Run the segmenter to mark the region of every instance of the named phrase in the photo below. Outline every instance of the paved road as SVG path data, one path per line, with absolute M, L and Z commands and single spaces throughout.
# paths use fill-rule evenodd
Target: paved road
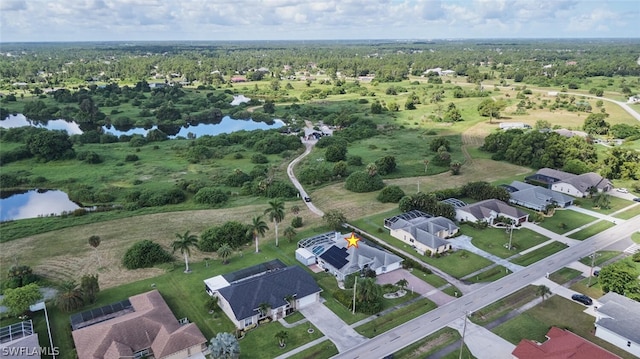
M 339 351 L 343 351 L 367 340 L 368 339 L 358 333 L 335 314 L 322 303 L 315 303 L 298 310 L 326 336 L 334 343 Z
M 531 265 L 518 272 L 505 277 L 410 321 L 351 349 L 333 357 L 359 359 L 380 358 L 393 353 L 419 340 L 471 312 L 478 310 L 531 283 L 549 273 L 553 272 L 579 259 L 629 236 L 640 228 L 640 216 L 637 216 L 623 223 L 615 226 L 573 246 L 568 250 L 564 250 Z
M 306 148 L 304 152 L 299 156 L 289 163 L 287 170 L 287 174 L 290 180 L 299 192 L 301 197 L 304 199 L 306 197 L 311 197 L 306 192 L 295 176 L 294 171 L 294 166 L 298 163 L 306 156 L 310 153 L 317 140 L 303 140 L 302 142 Z M 304 202 L 311 211 L 319 216 L 323 216 L 324 212 L 316 207 L 312 202 Z

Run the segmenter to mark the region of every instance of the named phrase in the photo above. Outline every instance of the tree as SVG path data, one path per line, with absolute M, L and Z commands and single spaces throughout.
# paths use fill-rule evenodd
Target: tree
M 218 256 L 222 259 L 222 264 L 228 264 L 228 257 L 232 254 L 233 250 L 229 244 L 228 243 L 224 243 L 218 248 L 217 252 Z
M 290 208 L 291 212 L 295 215 L 299 215 L 298 214 L 300 211 L 300 207 L 296 205 L 295 205 Z
M 424 159 L 423 162 L 425 166 L 425 172 L 426 174 L 428 170 L 428 166 L 430 162 L 428 159 Z
M 335 209 L 331 209 L 324 214 L 322 218 L 331 229 L 338 230 L 343 226 L 341 225 L 347 221 L 347 220 L 343 212 L 339 210 Z
M 281 221 L 285 218 L 285 214 L 284 203 L 281 199 L 278 198 L 268 202 L 270 207 L 265 210 L 264 214 L 268 215 L 270 220 L 274 223 L 275 231 L 276 247 L 280 246 L 279 245 L 278 240 L 278 226 Z
M 173 260 L 173 256 L 156 243 L 148 240 L 143 240 L 133 244 L 127 251 L 124 256 L 122 262 L 124 267 L 128 269 L 132 269 L 152 267 L 153 265 L 161 263 L 169 262 Z
M 6 283 L 6 288 L 16 288 L 24 286 L 28 284 L 36 282 L 38 280 L 38 276 L 34 274 L 32 268 L 28 266 L 24 265 L 15 265 L 10 267 L 7 275 L 8 279 L 8 283 Z
M 81 278 L 80 287 L 83 297 L 84 302 L 92 304 L 96 301 L 97 294 L 100 290 L 98 279 L 98 275 L 97 274 L 93 275 L 83 275 Z
M 399 186 L 391 185 L 393 186 L 388 186 L 384 187 L 377 197 L 377 200 L 384 203 L 395 203 L 399 202 L 401 198 L 405 196 L 404 192 Z
M 17 288 L 11 288 L 5 289 L 3 298 L 0 302 L 0 304 L 6 307 L 10 313 L 16 316 L 21 315 L 29 311 L 29 307 L 43 298 L 42 294 L 38 285 L 33 283 Z
M 286 344 L 286 339 L 288 338 L 288 334 L 286 331 L 282 330 L 278 332 L 273 336 L 278 340 L 278 341 L 280 348 L 284 348 Z
M 550 289 L 545 285 L 539 285 L 536 290 L 536 294 L 541 297 L 543 302 L 548 295 L 549 297 L 552 293 Z
M 259 311 L 260 315 L 261 318 L 270 317 L 269 313 L 271 309 L 271 305 L 270 304 L 266 302 L 261 302 L 263 303 L 260 303 L 257 309 Z
M 605 135 L 609 133 L 610 125 L 605 119 L 608 117 L 608 114 L 600 113 L 591 113 L 585 120 L 583 126 L 584 131 L 591 134 Z
M 452 175 L 459 175 L 462 164 L 462 163 L 458 161 L 454 161 L 450 164 L 450 168 Z
M 295 237 L 297 234 L 297 233 L 293 227 L 289 226 L 284 230 L 284 236 L 289 240 L 287 241 L 292 242 Z
M 492 118 L 500 118 L 500 112 L 505 109 L 507 104 L 501 100 L 495 101 L 492 99 L 485 99 L 478 105 L 477 109 L 479 114 L 484 117 L 489 117 L 492 124 Z
M 325 152 L 325 160 L 329 162 L 336 162 L 344 160 L 346 160 L 347 151 L 347 147 L 345 145 L 341 144 L 336 144 L 328 146 Z
M 185 262 L 185 269 L 184 273 L 190 273 L 188 258 L 190 254 L 191 247 L 198 247 L 198 236 L 190 233 L 190 231 L 186 231 L 183 235 L 176 234 L 177 240 L 172 243 L 172 249 L 174 254 L 178 250 L 183 254 Z
M 248 231 L 253 237 L 255 241 L 256 253 L 260 252 L 259 251 L 259 237 L 263 237 L 267 230 L 269 229 L 267 223 L 262 220 L 262 216 L 253 216 L 252 222 L 249 226 Z
M 631 293 L 638 293 L 639 288 L 638 277 L 638 272 L 635 268 L 635 266 L 628 261 L 622 261 L 603 267 L 597 277 L 603 291 L 607 292 L 611 291 L 623 295 L 627 295 Z
M 83 294 L 81 290 L 75 281 L 72 280 L 63 282 L 60 286 L 59 292 L 56 298 L 56 304 L 61 311 L 67 312 L 71 312 L 76 310 L 82 307 L 84 303 Z
M 429 146 L 431 150 L 431 151 L 436 152 L 440 151 L 440 150 L 443 146 L 446 151 L 450 151 L 450 141 L 444 137 L 438 137 L 432 140 Z M 424 166 L 428 165 L 428 160 L 426 160 L 427 162 Z
M 210 344 L 208 348 L 214 358 L 219 359 L 227 359 L 238 358 L 240 353 L 240 347 L 237 338 L 233 334 L 225 332 L 217 333 L 216 337 L 210 340 Z
M 601 209 L 609 209 L 610 207 L 610 195 L 605 193 L 597 193 L 593 198 L 593 202 L 595 206 L 600 208 Z
M 41 131 L 30 136 L 26 141 L 29 151 L 36 157 L 46 161 L 55 160 L 73 156 L 73 145 L 68 135 L 65 131 L 51 130 L 46 131 Z
M 95 252 L 98 259 L 98 267 L 100 267 L 100 256 L 98 255 L 97 248 L 100 244 L 101 243 L 101 239 L 100 237 L 96 235 L 93 235 L 89 237 L 88 242 L 91 247 L 93 247 Z
M 377 165 L 374 163 L 369 163 L 366 168 L 367 172 L 368 172 L 369 176 L 374 176 L 377 174 L 378 170 Z
M 383 292 L 381 286 L 375 283 L 375 278 L 361 278 L 357 280 L 356 291 L 356 309 L 361 312 L 372 314 L 378 312 L 382 307 L 382 298 Z
M 290 307 L 291 311 L 295 311 L 296 309 L 296 299 L 295 295 L 289 294 L 290 295 L 286 295 L 284 299 L 288 302 Z
M 395 283 L 395 285 L 399 286 L 402 289 L 406 289 L 408 285 L 409 284 L 407 280 L 403 278 Z
M 376 159 L 375 164 L 377 168 L 377 172 L 381 175 L 386 175 L 392 172 L 396 169 L 396 160 L 394 156 L 386 156 L 377 160 Z

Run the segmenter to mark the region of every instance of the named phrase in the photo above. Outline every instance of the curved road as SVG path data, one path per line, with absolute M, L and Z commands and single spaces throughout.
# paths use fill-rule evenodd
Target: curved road
M 293 170 L 296 164 L 298 163 L 306 156 L 310 153 L 317 140 L 304 140 L 303 138 L 302 142 L 306 148 L 304 152 L 299 156 L 290 162 L 287 168 L 287 174 L 290 180 L 299 192 L 302 199 L 304 200 L 305 197 L 311 197 L 306 192 L 303 187 L 296 178 Z M 309 210 L 321 217 L 324 215 L 324 212 L 319 209 L 311 202 L 305 202 Z

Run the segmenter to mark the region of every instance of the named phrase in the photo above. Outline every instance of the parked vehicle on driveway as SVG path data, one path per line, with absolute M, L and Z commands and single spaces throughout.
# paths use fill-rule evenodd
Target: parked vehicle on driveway
M 633 201 L 640 202 L 640 197 L 635 197 L 637 198 L 633 198 Z
M 617 188 L 616 191 L 622 193 L 629 193 L 627 189 L 625 188 Z
M 591 298 L 583 294 L 575 294 L 571 296 L 572 300 L 579 302 L 585 305 L 591 305 L 593 302 Z

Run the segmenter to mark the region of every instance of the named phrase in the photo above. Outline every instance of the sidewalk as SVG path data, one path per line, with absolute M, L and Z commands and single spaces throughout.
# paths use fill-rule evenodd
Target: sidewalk
M 519 265 L 511 263 L 506 259 L 501 258 L 478 248 L 471 243 L 472 238 L 466 235 L 462 235 L 448 240 L 456 249 L 463 249 L 488 259 L 495 263 L 495 264 L 503 266 L 508 269 L 512 272 L 516 272 L 524 268 Z
M 599 219 L 608 221 L 614 223 L 614 224 L 626 222 L 624 221 L 626 220 L 622 219 L 616 218 L 609 215 L 602 214 L 597 212 L 573 205 L 566 208 L 567 210 L 571 210 L 577 212 L 591 216 Z M 596 222 L 592 222 L 590 223 L 594 223 Z
M 563 243 L 569 246 L 571 246 L 582 242 L 574 239 L 568 238 L 567 239 L 566 235 L 561 235 L 551 231 L 536 224 L 529 222 L 522 223 L 522 227 L 532 230 L 544 236 L 556 241 Z M 548 240 L 547 242 L 531 248 L 525 251 L 521 252 L 522 255 L 536 249 L 546 244 L 550 243 Z
M 510 359 L 514 357 L 511 354 L 515 347 L 514 345 L 483 327 L 475 324 L 468 320 L 466 320 L 466 327 L 464 331 L 464 342 L 475 357 L 479 359 Z M 448 326 L 459 331 L 462 336 L 465 319 L 461 318 L 453 322 Z

